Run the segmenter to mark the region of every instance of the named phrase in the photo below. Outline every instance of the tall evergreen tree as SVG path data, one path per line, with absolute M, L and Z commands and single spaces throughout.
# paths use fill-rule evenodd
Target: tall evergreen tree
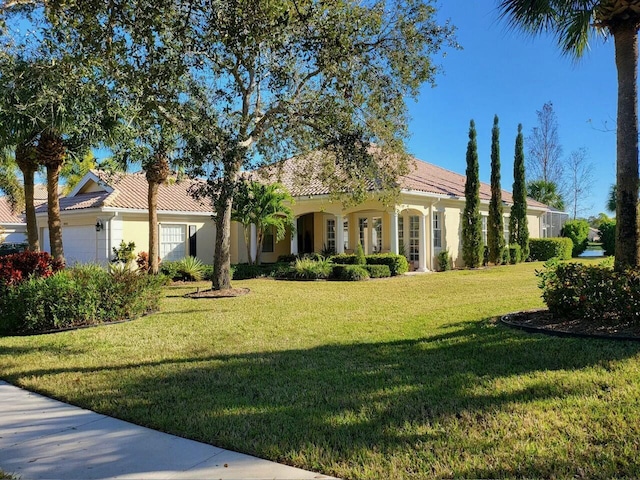
M 522 259 L 527 259 L 529 254 L 529 235 L 526 212 L 527 212 L 525 174 L 523 137 L 521 124 L 519 124 L 515 145 L 513 196 L 513 204 L 511 211 L 509 228 L 510 234 L 509 240 L 510 244 L 518 244 L 521 248 Z
M 500 177 L 500 156 L 498 116 L 495 114 L 492 132 L 491 159 L 491 198 L 489 208 L 487 239 L 489 250 L 489 260 L 498 266 L 503 260 L 503 254 L 505 247 L 503 216 L 503 210 Z
M 482 225 L 480 211 L 479 189 L 480 185 L 479 176 L 479 167 L 476 135 L 475 122 L 471 119 L 469 131 L 469 139 L 466 156 L 467 166 L 466 172 L 465 195 L 466 202 L 463 217 L 462 233 L 463 241 L 463 259 L 466 266 L 470 268 L 476 268 L 481 265 L 483 256 Z

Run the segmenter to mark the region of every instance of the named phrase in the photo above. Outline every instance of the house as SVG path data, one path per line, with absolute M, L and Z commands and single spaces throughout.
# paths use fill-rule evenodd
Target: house
M 331 189 L 308 173 L 299 156 L 280 163 L 270 176 L 269 181 L 280 181 L 290 190 L 296 201 L 292 208 L 296 217 L 297 230 L 278 243 L 269 234 L 264 240 L 262 262 L 275 262 L 280 255 L 330 251 L 338 253 L 352 252 L 359 242 L 367 253 L 386 252 L 405 253 L 415 271 L 435 270 L 437 254 L 446 249 L 457 266 L 462 266 L 461 218 L 465 202 L 464 194 L 465 176 L 413 158 L 411 172 L 399 179 L 400 192 L 393 205 L 385 205 L 372 194 L 370 199 L 358 205 L 346 207 L 332 195 Z M 148 251 L 147 183 L 143 173 L 110 176 L 93 170 L 85 176 L 72 192 L 60 200 L 65 255 L 68 262 L 85 261 L 106 263 L 121 241 L 135 242 L 137 251 Z M 174 260 L 191 254 L 208 264 L 212 264 L 215 236 L 212 206 L 193 199 L 188 192 L 197 181 L 185 180 L 160 186 L 158 208 L 160 254 L 161 260 Z M 545 234 L 551 209 L 529 198 L 527 216 L 530 236 L 537 239 Z M 233 223 L 231 230 L 231 263 L 247 262 L 247 251 L 241 224 Z M 480 193 L 483 235 L 486 241 L 488 211 L 491 193 L 489 185 L 482 183 Z M 41 244 L 48 251 L 48 237 L 45 205 L 38 208 L 38 222 Z M 513 200 L 511 193 L 503 191 L 505 234 L 507 238 L 510 210 Z M 256 241 L 252 237 L 252 249 L 255 253 Z
M 0 243 L 14 244 L 26 242 L 27 238 L 26 233 L 26 225 L 24 215 L 20 212 L 13 212 L 12 208 L 6 197 L 2 196 L 0 199 Z
M 97 171 L 89 171 L 70 193 L 60 198 L 63 246 L 67 263 L 83 262 L 108 263 L 113 256 L 113 249 L 118 247 L 122 241 L 136 243 L 136 252 L 148 251 L 148 203 L 147 196 L 148 186 L 144 173 L 124 174 L 109 174 Z M 192 180 L 178 181 L 172 177 L 169 182 L 159 187 L 158 204 L 159 254 L 162 260 L 177 260 L 189 255 L 197 257 L 206 263 L 212 263 L 215 228 L 212 220 L 213 210 L 210 204 L 196 200 L 189 194 L 189 189 L 199 182 Z M 47 221 L 47 205 L 38 206 L 36 212 L 40 242 L 43 250 L 50 251 Z

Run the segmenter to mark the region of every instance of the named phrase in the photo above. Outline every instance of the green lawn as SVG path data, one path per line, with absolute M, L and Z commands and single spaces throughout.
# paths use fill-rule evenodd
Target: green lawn
M 161 312 L 129 323 L 33 337 L 0 338 L 0 377 L 11 383 L 135 423 L 338 477 L 360 479 L 443 477 L 640 477 L 640 343 L 558 338 L 515 331 L 496 323 L 496 315 L 542 306 L 534 271 L 541 263 L 468 271 L 458 271 L 354 283 L 258 280 L 235 282 L 234 286 L 251 288 L 251 295 L 232 299 L 185 299 L 180 296 L 194 287 L 169 287 Z

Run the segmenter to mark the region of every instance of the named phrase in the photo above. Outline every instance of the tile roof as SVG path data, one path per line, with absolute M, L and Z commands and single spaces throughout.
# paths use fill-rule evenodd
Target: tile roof
M 2 196 L 0 199 L 0 223 L 13 224 L 25 223 L 24 215 L 20 212 L 13 212 L 11 206 L 8 201 L 6 197 Z
M 293 196 L 327 195 L 333 192 L 331 187 L 319 180 L 317 175 L 318 165 L 317 158 L 312 155 L 304 157 L 295 157 L 271 166 L 263 168 L 261 176 L 283 183 L 291 192 Z M 399 187 L 405 191 L 415 191 L 440 195 L 456 198 L 464 198 L 465 176 L 412 157 L 410 161 L 410 172 L 399 178 Z M 491 188 L 489 184 L 480 183 L 480 200 L 489 201 L 491 197 Z M 513 204 L 513 197 L 510 192 L 502 190 L 502 200 L 509 204 Z M 527 202 L 529 206 L 547 208 L 546 205 L 529 198 Z M 374 179 L 368 182 L 370 190 L 374 190 L 375 184 Z
M 113 192 L 102 191 L 79 193 L 71 197 L 61 197 L 60 202 L 61 211 L 66 211 L 106 207 L 121 209 L 144 210 L 148 208 L 147 192 L 148 188 L 144 172 L 121 174 L 109 174 L 98 171 L 91 171 L 94 175 L 98 176 L 102 182 L 112 188 Z M 190 194 L 190 189 L 202 183 L 188 178 L 177 182 L 174 177 L 166 184 L 160 185 L 158 192 L 158 212 L 169 211 L 207 213 L 212 213 L 213 209 L 210 201 L 203 199 L 202 201 L 194 199 Z M 46 204 L 38 208 L 38 212 L 46 212 Z

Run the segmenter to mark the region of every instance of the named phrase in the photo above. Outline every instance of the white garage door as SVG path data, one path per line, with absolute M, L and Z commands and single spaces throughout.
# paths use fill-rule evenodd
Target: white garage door
M 63 246 L 66 262 L 69 266 L 78 262 L 83 263 L 89 263 L 96 262 L 96 237 L 97 233 L 94 226 L 66 226 L 62 228 Z M 48 228 L 45 227 L 42 240 L 43 250 L 51 253 Z

